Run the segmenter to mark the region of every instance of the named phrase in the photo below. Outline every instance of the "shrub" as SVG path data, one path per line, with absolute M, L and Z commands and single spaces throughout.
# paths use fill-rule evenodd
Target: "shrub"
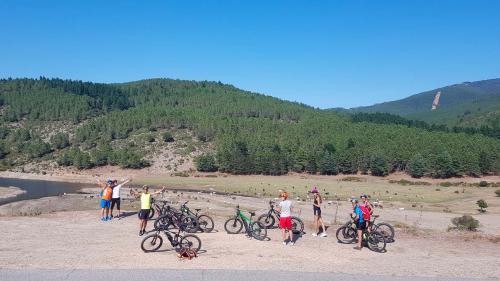
M 498 197 L 500 197 L 500 189 L 498 190 L 496 190 L 495 193 L 497 196 Z
M 485 211 L 486 213 L 486 208 L 488 208 L 488 205 L 486 201 L 482 199 L 481 199 L 476 202 L 476 203 L 480 209 L 479 210 L 479 211 L 484 213 Z
M 162 135 L 162 139 L 165 140 L 163 141 L 168 143 L 170 142 L 174 142 L 175 140 L 173 136 L 170 132 L 164 132 Z
M 377 176 L 387 176 L 389 172 L 389 168 L 388 163 L 384 156 L 380 155 L 376 155 L 371 159 L 370 166 L 370 170 L 372 175 Z
M 419 154 L 417 154 L 411 159 L 408 165 L 409 170 L 408 171 L 412 178 L 419 178 L 425 175 L 426 170 L 426 166 L 424 158 Z
M 62 149 L 67 147 L 70 145 L 69 138 L 68 134 L 60 132 L 55 134 L 49 139 L 54 149 Z
M 479 186 L 482 187 L 488 187 L 488 185 L 489 185 L 487 181 L 480 181 Z
M 155 142 L 155 138 L 153 134 L 149 134 L 145 136 L 147 137 L 145 138 L 147 142 L 151 142 L 149 143 Z
M 38 158 L 51 152 L 51 148 L 49 144 L 42 141 L 33 141 L 35 142 L 28 143 L 25 145 L 23 150 L 28 154 L 30 158 Z
M 218 170 L 218 168 L 216 164 L 216 161 L 214 156 L 210 154 L 205 154 L 207 155 L 201 155 L 194 158 L 194 162 L 198 171 L 203 172 L 214 172 Z
M 479 221 L 475 219 L 470 215 L 464 215 L 461 217 L 456 217 L 451 220 L 452 223 L 457 229 L 461 230 L 476 231 L 479 226 Z

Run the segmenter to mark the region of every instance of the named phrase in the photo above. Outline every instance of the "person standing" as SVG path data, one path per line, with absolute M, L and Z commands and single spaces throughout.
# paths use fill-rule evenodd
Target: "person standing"
M 371 204 L 367 195 L 364 194 L 360 196 L 360 197 L 363 202 L 364 203 L 360 205 L 360 208 L 363 213 L 363 218 L 364 218 L 367 230 L 370 231 L 370 226 L 369 226 L 371 218 L 372 214 L 373 216 L 374 208 L 372 204 Z
M 121 187 L 123 187 L 123 186 L 131 181 L 131 179 L 128 179 L 123 182 L 119 184 L 117 184 L 117 180 L 113 180 L 112 196 L 111 200 L 110 213 L 110 218 L 113 219 L 113 211 L 116 204 L 116 206 L 118 212 L 118 216 L 117 216 L 120 220 L 121 212 L 120 206 L 121 200 L 120 195 Z
M 98 179 L 97 178 L 98 183 L 102 188 L 101 193 L 100 191 L 101 198 L 100 202 L 101 210 L 101 221 L 107 221 L 110 219 L 109 215 L 110 203 L 112 196 L 112 187 L 111 187 L 113 183 L 111 179 L 108 179 L 107 182 L 103 183 Z
M 146 185 L 143 186 L 143 191 L 141 192 L 137 192 L 131 189 L 130 193 L 137 198 L 141 197 L 140 198 L 141 204 L 141 208 L 139 212 L 140 227 L 139 236 L 142 236 L 145 232 L 145 228 L 146 228 L 149 215 L 151 207 L 151 196 L 154 195 L 162 193 L 166 188 L 167 187 L 164 187 L 160 190 L 151 194 L 150 192 L 149 194 L 149 187 Z
M 320 225 L 321 226 L 323 231 L 319 234 L 320 237 L 327 237 L 326 230 L 324 223 L 322 219 L 322 214 L 321 209 L 322 199 L 320 194 L 316 187 L 314 187 L 311 192 L 313 194 L 314 198 L 313 204 L 314 220 L 314 231 L 311 236 L 318 236 L 319 229 Z
M 357 199 L 353 199 L 351 200 L 352 204 L 354 213 L 353 214 L 353 218 L 356 223 L 356 225 L 358 236 L 358 245 L 353 249 L 359 250 L 363 249 L 362 248 L 362 237 L 363 231 L 366 227 L 365 222 L 363 215 L 363 213 L 360 207 L 359 203 Z
M 292 227 L 291 215 L 292 207 L 292 202 L 288 198 L 288 192 L 282 192 L 280 196 L 282 200 L 277 208 L 280 213 L 280 227 L 282 231 L 283 245 L 287 245 L 287 239 L 289 239 L 289 245 L 294 245 Z

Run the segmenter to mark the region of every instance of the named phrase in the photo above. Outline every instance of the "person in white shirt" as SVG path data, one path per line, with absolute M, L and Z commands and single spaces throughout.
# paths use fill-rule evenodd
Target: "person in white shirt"
M 123 186 L 131 181 L 131 179 L 128 179 L 123 182 L 119 184 L 117 184 L 117 180 L 113 180 L 112 195 L 110 211 L 110 217 L 112 220 L 113 216 L 113 210 L 116 204 L 118 214 L 117 218 L 118 216 L 119 220 L 121 215 L 120 204 L 121 200 L 120 195 L 120 190 Z
M 289 240 L 289 245 L 294 245 L 292 227 L 291 215 L 292 207 L 292 203 L 288 198 L 288 193 L 286 192 L 282 192 L 280 196 L 282 201 L 278 205 L 277 209 L 280 213 L 280 227 L 282 231 L 283 243 L 283 245 L 287 245 L 287 237 Z

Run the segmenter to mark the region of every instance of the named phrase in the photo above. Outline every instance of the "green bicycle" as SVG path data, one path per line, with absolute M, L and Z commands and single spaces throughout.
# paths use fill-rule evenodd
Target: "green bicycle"
M 236 208 L 236 215 L 225 222 L 224 228 L 228 234 L 236 234 L 240 233 L 244 226 L 247 235 L 254 238 L 258 240 L 262 240 L 266 239 L 267 235 L 267 230 L 265 226 L 261 223 L 257 221 L 253 221 L 252 219 L 255 215 L 255 212 L 251 211 L 250 214 L 250 218 L 246 217 L 240 209 L 238 205 Z

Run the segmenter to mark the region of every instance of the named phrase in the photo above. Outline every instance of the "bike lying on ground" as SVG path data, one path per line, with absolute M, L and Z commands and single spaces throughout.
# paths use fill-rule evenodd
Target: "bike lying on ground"
M 214 227 L 214 223 L 212 218 L 210 216 L 206 215 L 200 215 L 199 212 L 202 209 L 195 209 L 196 213 L 192 212 L 186 204 L 190 201 L 186 201 L 185 203 L 181 205 L 180 211 L 185 214 L 189 217 L 196 217 L 198 225 L 197 225 L 200 231 L 207 233 L 213 231 Z
M 243 226 L 247 235 L 254 238 L 258 240 L 264 240 L 267 236 L 267 230 L 265 226 L 261 223 L 257 221 L 252 221 L 252 219 L 255 215 L 255 212 L 251 211 L 250 214 L 250 218 L 246 217 L 243 213 L 237 205 L 236 210 L 236 215 L 232 218 L 228 219 L 225 223 L 224 228 L 228 234 L 236 234 L 241 233 Z
M 185 231 L 185 225 L 183 225 L 177 229 L 177 232 L 173 232 L 165 227 L 161 228 L 155 228 L 155 233 L 147 236 L 142 240 L 141 245 L 141 249 L 145 252 L 154 252 L 159 250 L 163 243 L 163 239 L 161 235 L 162 231 L 165 236 L 166 236 L 170 243 L 173 248 L 180 249 L 191 249 L 197 252 L 201 249 L 201 241 L 196 235 L 192 234 L 182 235 L 184 234 L 180 234 Z
M 183 225 L 186 232 L 193 233 L 197 232 L 199 229 L 199 223 L 197 218 L 182 212 L 164 203 L 164 205 L 162 208 L 162 214 L 155 220 L 153 225 L 155 229 L 164 229 L 162 228 L 171 229 L 180 228 L 181 225 Z
M 270 208 L 268 212 L 258 217 L 257 221 L 258 221 L 263 224 L 267 229 L 271 228 L 275 226 L 275 224 L 279 224 L 280 217 L 280 213 L 279 212 L 275 210 L 274 202 L 271 200 L 269 203 Z M 303 233 L 304 229 L 304 224 L 301 219 L 295 216 L 291 216 L 292 224 L 292 231 L 295 233 Z
M 386 244 L 386 240 L 383 234 L 373 228 L 369 230 L 364 229 L 362 235 L 363 242 L 365 242 L 370 250 L 377 252 L 385 252 Z M 351 244 L 357 242 L 358 237 L 356 223 L 352 217 L 350 221 L 337 229 L 336 236 L 339 242 L 345 244 Z

